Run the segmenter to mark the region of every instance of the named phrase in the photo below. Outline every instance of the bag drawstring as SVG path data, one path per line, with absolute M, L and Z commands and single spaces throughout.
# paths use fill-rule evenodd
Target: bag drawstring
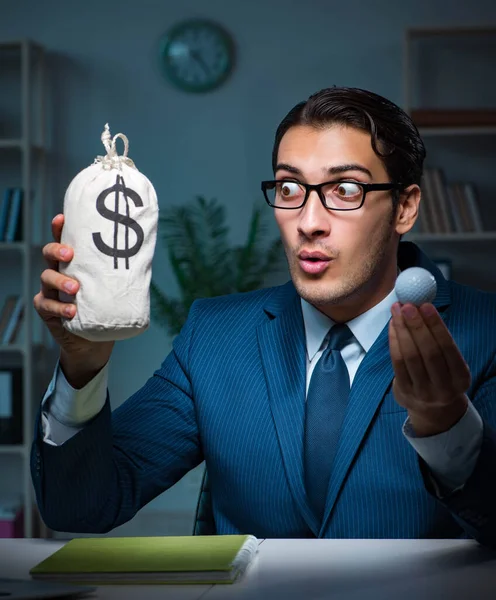
M 107 153 L 106 156 L 99 156 L 95 159 L 94 164 L 101 164 L 102 167 L 107 170 L 114 169 L 122 170 L 122 163 L 133 168 L 136 168 L 134 162 L 127 156 L 129 148 L 128 138 L 124 134 L 120 133 L 116 134 L 112 139 L 109 128 L 109 124 L 107 123 L 101 136 L 101 140 Z M 118 138 L 122 139 L 124 143 L 124 151 L 123 155 L 119 156 L 116 149 L 116 141 Z

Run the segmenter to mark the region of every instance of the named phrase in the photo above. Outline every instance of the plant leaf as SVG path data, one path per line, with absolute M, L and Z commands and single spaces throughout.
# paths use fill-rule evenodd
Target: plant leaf
M 180 299 L 169 299 L 153 281 L 150 288 L 153 317 L 173 335 L 178 334 L 186 319 L 192 303 L 197 298 L 210 297 L 238 292 L 245 292 L 261 288 L 267 276 L 280 268 L 284 256 L 280 239 L 275 240 L 266 247 L 267 225 L 265 217 L 267 213 L 259 207 L 254 206 L 250 221 L 246 242 L 242 245 L 230 246 L 229 241 L 229 229 L 226 223 L 225 208 L 215 199 L 208 200 L 202 196 L 198 196 L 187 206 L 169 208 L 160 216 L 161 237 L 166 247 L 170 263 L 180 291 Z

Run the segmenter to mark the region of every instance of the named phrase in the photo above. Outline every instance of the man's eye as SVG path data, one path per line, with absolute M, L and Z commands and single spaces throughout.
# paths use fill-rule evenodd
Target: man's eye
M 280 192 L 283 197 L 290 197 L 299 194 L 301 190 L 297 183 L 291 182 L 282 182 L 280 185 Z
M 361 187 L 357 184 L 348 182 L 344 182 L 337 185 L 334 191 L 340 196 L 347 198 L 351 198 L 361 193 Z

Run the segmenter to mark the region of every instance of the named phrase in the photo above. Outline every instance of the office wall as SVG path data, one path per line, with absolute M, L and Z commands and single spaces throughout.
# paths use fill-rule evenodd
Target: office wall
M 317 90 L 334 84 L 365 87 L 402 104 L 402 48 L 404 28 L 414 26 L 478 25 L 496 22 L 495 0 L 475 0 L 469 3 L 446 0 L 361 1 L 333 2 L 326 0 L 254 0 L 250 2 L 213 0 L 207 3 L 197 0 L 128 2 L 120 0 L 74 2 L 17 0 L 3 2 L 0 23 L 0 39 L 8 40 L 28 37 L 44 45 L 49 53 L 50 104 L 53 108 L 50 135 L 51 192 L 55 212 L 60 209 L 65 189 L 74 175 L 103 151 L 99 136 L 107 120 L 113 133 L 124 132 L 130 140 L 130 156 L 156 187 L 161 209 L 175 203 L 185 203 L 198 194 L 219 198 L 227 207 L 232 240 L 245 236 L 252 201 L 259 197 L 259 181 L 271 175 L 270 156 L 274 132 L 283 115 L 296 103 Z M 200 16 L 218 21 L 233 34 L 237 47 L 237 64 L 231 79 L 217 91 L 204 95 L 187 95 L 173 88 L 163 77 L 158 64 L 158 46 L 161 35 L 180 19 Z M 114 407 L 145 382 L 169 351 L 170 342 L 163 329 L 155 324 L 137 339 L 118 343 L 111 363 L 110 388 Z M 196 502 L 197 473 L 151 503 L 147 510 L 186 514 L 186 523 Z M 153 263 L 153 277 L 163 288 L 173 294 L 177 290 L 160 240 Z M 159 533 L 165 525 L 162 516 L 150 527 Z

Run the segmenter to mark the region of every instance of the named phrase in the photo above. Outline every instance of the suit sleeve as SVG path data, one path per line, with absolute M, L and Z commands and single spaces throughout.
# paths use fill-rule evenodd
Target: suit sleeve
M 462 488 L 450 493 L 434 480 L 426 463 L 420 458 L 420 467 L 427 490 L 448 508 L 468 536 L 474 538 L 482 544 L 496 548 L 496 356 L 488 373 L 483 383 L 476 392 L 473 398 L 474 406 L 482 417 L 483 425 L 482 442 L 475 467 Z
M 105 533 L 131 519 L 139 509 L 170 487 L 203 459 L 197 426 L 193 394 L 189 373 L 189 351 L 194 329 L 196 302 L 181 332 L 174 341 L 173 348 L 160 367 L 138 391 L 111 413 L 108 391 L 103 409 L 78 432 L 59 447 L 44 443 L 40 409 L 36 418 L 34 439 L 31 451 L 31 473 L 37 501 L 43 519 L 47 526 L 55 530 L 85 533 Z

